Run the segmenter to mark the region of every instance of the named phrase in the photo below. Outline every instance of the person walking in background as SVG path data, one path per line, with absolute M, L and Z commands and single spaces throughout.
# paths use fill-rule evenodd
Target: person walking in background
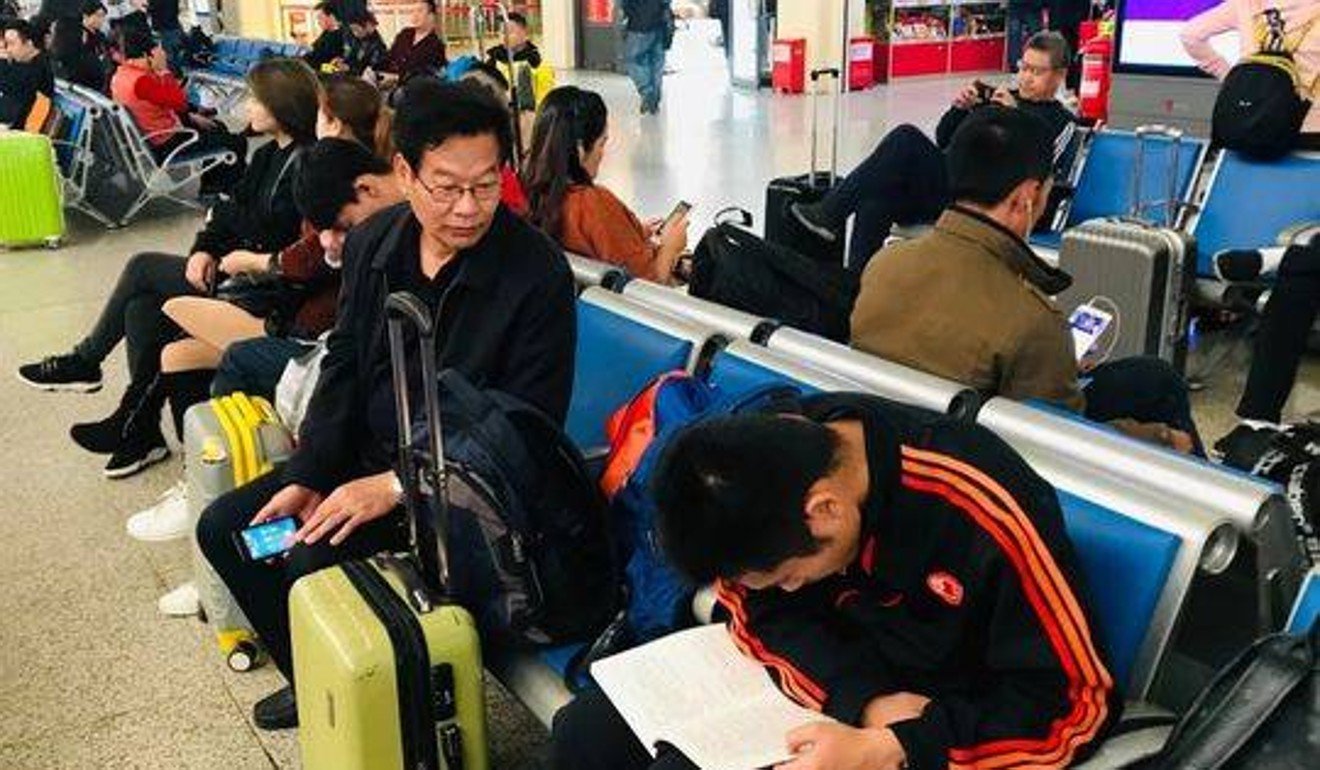
M 635 86 L 641 99 L 641 114 L 658 114 L 662 95 L 662 79 L 665 65 L 666 49 L 666 28 L 671 22 L 671 11 L 669 0 L 624 0 L 622 7 L 626 18 L 625 59 L 628 74 Z
M 317 23 L 321 33 L 313 43 L 312 48 L 303 58 L 318 73 L 325 67 L 343 59 L 346 47 L 346 36 L 341 24 L 341 11 L 335 0 L 325 0 L 315 5 Z
M 1310 98 L 1312 106 L 1302 126 L 1301 148 L 1320 149 L 1320 4 L 1313 0 L 1227 0 L 1188 21 L 1180 35 L 1183 47 L 1202 70 L 1222 81 L 1233 65 L 1215 50 L 1210 41 L 1221 34 L 1237 31 L 1240 51 L 1243 56 L 1258 53 L 1266 42 L 1269 16 L 1275 13 L 1282 24 L 1283 48 L 1291 52 L 1298 69 L 1298 80 L 1303 90 L 1310 89 L 1311 93 L 1302 93 L 1303 98 Z

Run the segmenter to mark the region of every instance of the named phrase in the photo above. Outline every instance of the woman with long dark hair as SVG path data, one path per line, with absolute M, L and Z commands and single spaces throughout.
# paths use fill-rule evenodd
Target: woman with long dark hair
M 108 478 L 126 478 L 170 455 L 160 427 L 160 411 L 168 396 L 178 420 L 188 405 L 206 397 L 209 378 L 160 377 L 161 349 L 180 335 L 180 328 L 163 313 L 163 304 L 173 297 L 208 294 L 214 289 L 219 273 L 228 273 L 223 260 L 235 252 L 275 253 L 298 239 L 300 221 L 291 190 L 300 149 L 315 140 L 318 97 L 317 77 L 303 61 L 271 58 L 256 64 L 248 74 L 247 114 L 252 131 L 272 139 L 255 152 L 233 195 L 213 207 L 187 256 L 153 252 L 139 253 L 128 261 L 95 326 L 70 352 L 22 366 L 18 377 L 37 389 L 94 392 L 102 387 L 101 365 L 121 340 L 127 340 L 130 382 L 116 410 L 103 420 L 75 425 L 70 432 L 75 443 L 91 452 L 112 455 L 104 470 Z
M 617 196 L 596 181 L 609 137 L 607 108 L 598 93 L 571 86 L 557 88 L 544 99 L 534 126 L 529 157 L 524 169 L 524 180 L 530 203 L 530 219 L 571 253 L 624 266 L 633 276 L 663 283 L 674 283 L 674 269 L 687 244 L 686 215 L 662 230 L 663 220 L 641 221 Z

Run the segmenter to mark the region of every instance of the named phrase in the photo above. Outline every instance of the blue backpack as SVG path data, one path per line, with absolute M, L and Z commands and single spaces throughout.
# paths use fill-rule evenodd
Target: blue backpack
M 745 412 L 772 411 L 801 397 L 801 391 L 790 385 L 774 384 L 730 394 L 682 372 L 662 375 L 611 417 L 607 426 L 612 448 L 600 483 L 610 503 L 616 541 L 625 567 L 627 601 L 625 609 L 603 637 L 610 652 L 649 641 L 692 623 L 691 601 L 696 589 L 681 578 L 666 561 L 655 536 L 656 507 L 650 488 L 655 467 L 668 441 L 680 430 L 702 419 Z

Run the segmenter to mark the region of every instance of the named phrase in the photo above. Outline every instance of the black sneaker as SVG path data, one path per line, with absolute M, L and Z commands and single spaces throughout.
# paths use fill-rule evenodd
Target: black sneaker
M 799 224 L 811 233 L 825 241 L 832 243 L 837 240 L 838 234 L 824 223 L 824 218 L 817 205 L 812 204 L 792 203 L 789 207 L 789 213 Z
M 261 729 L 270 731 L 294 728 L 298 726 L 298 720 L 295 696 L 291 686 L 286 686 L 280 690 L 264 698 L 256 703 L 253 708 L 253 718 L 256 725 Z
M 96 454 L 114 454 L 124 442 L 124 432 L 128 418 L 128 410 L 120 409 L 101 421 L 75 424 L 70 428 L 70 437 L 80 447 L 86 451 Z
M 158 426 L 140 431 L 129 431 L 111 457 L 104 470 L 104 475 L 110 479 L 121 479 L 126 478 L 168 458 L 170 451 Z
M 65 355 L 50 356 L 38 362 L 21 366 L 18 371 L 18 379 L 33 387 L 47 391 L 69 391 L 89 393 L 99 391 L 102 386 L 102 373 L 99 365 L 89 363 L 73 352 Z
M 1223 281 L 1233 283 L 1259 281 L 1263 266 L 1262 256 L 1258 250 L 1226 250 L 1215 254 L 1213 261 L 1215 274 Z

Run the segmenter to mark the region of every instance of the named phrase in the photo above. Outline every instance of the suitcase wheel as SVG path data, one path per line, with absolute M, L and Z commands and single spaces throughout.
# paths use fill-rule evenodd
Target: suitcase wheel
M 246 673 L 260 667 L 263 662 L 260 649 L 254 641 L 241 641 L 228 654 L 226 660 L 228 667 L 232 670 L 239 673 Z
M 60 248 L 62 244 L 62 238 L 58 236 L 52 236 L 44 240 L 44 247 L 50 250 L 55 250 Z

